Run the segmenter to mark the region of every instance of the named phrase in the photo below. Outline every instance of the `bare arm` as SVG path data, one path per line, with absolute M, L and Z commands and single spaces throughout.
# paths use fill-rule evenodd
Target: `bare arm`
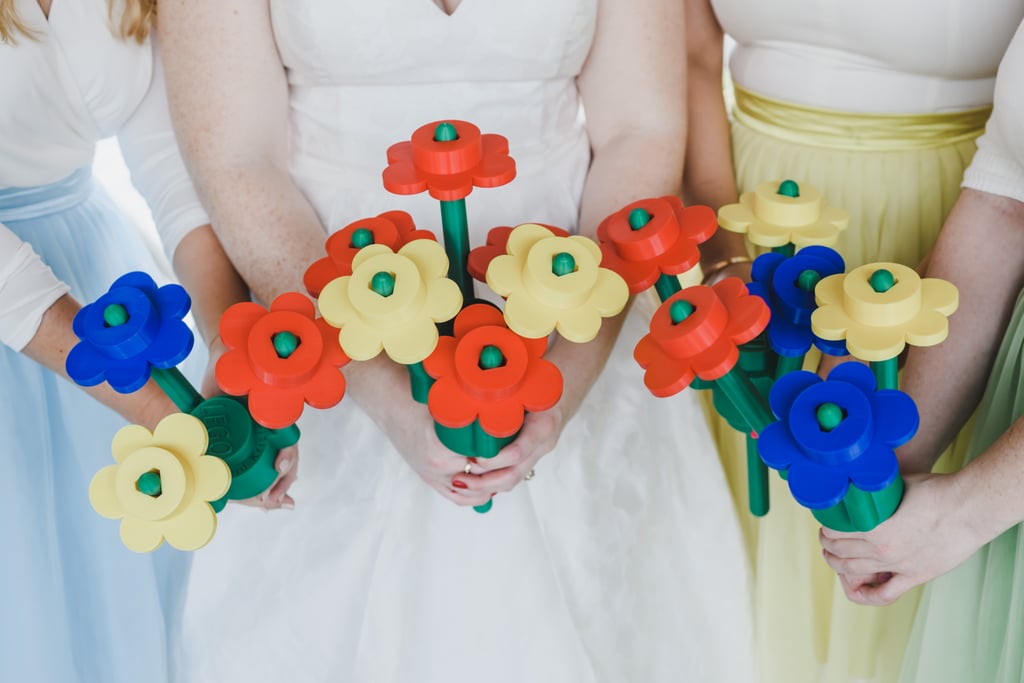
M 285 291 L 304 291 L 301 278 L 306 267 L 322 256 L 326 233 L 313 209 L 288 173 L 288 92 L 285 71 L 276 49 L 267 2 L 254 0 L 228 0 L 212 3 L 201 0 L 173 0 L 161 6 L 159 28 L 172 115 L 187 162 L 222 245 L 257 298 L 268 304 Z M 345 370 L 348 379 L 347 400 L 357 401 L 386 433 L 411 466 L 436 490 L 460 504 L 481 505 L 489 495 L 468 495 L 450 490 L 450 475 L 463 470 L 465 459 L 443 448 L 437 440 L 425 407 L 412 401 L 406 370 L 382 357 L 371 361 L 350 364 Z
M 1013 306 L 1024 282 L 1024 202 L 965 188 L 946 223 L 930 262 L 929 275 L 951 280 L 961 290 L 960 310 L 950 318 L 950 338 L 938 346 L 911 350 L 902 385 L 917 401 L 921 415 L 921 428 L 917 437 L 899 453 L 904 470 L 928 471 L 939 454 L 965 422 L 982 395 Z M 911 474 L 901 506 L 890 520 L 868 534 L 844 534 L 823 530 L 821 538 L 826 560 L 841 576 L 849 599 L 866 604 L 887 604 L 910 588 L 945 573 L 962 563 L 980 547 L 1024 519 L 1024 498 L 1019 494 L 1024 483 L 1024 418 L 1020 419 L 960 472 L 952 475 Z
M 921 417 L 920 433 L 900 452 L 901 464 L 906 471 L 929 471 L 940 453 L 960 430 L 979 402 L 1016 298 L 1024 283 L 1024 204 L 1011 199 L 965 188 L 950 214 L 930 259 L 927 276 L 947 279 L 959 288 L 960 308 L 950 319 L 949 338 L 938 346 L 910 349 L 901 387 L 917 401 Z
M 37 331 L 23 351 L 26 355 L 69 381 L 65 367 L 67 355 L 79 340 L 72 328 L 72 321 L 81 306 L 69 295 L 64 295 L 47 310 Z M 151 379 L 142 389 L 131 394 L 119 394 L 105 384 L 82 389 L 132 423 L 143 425 L 152 431 L 160 419 L 178 410 L 173 403 Z
M 709 0 L 685 0 L 686 18 L 687 110 L 688 116 L 683 193 L 685 203 L 708 205 L 716 210 L 724 205 L 737 202 L 738 198 L 731 153 L 729 124 L 723 96 L 723 31 L 715 16 Z M 746 255 L 745 237 L 720 229 L 711 240 L 702 247 L 702 265 L 706 270 L 732 257 Z M 722 275 L 746 275 L 750 266 L 737 266 L 724 269 Z
M 580 233 L 593 238 L 599 221 L 633 200 L 645 197 L 680 194 L 686 130 L 686 89 L 684 33 L 685 19 L 682 4 L 669 0 L 653 0 L 639 4 L 628 0 L 602 0 L 599 5 L 596 36 L 577 83 L 583 102 L 592 154 L 591 165 L 585 182 L 580 213 Z M 606 362 L 622 326 L 624 314 L 604 321 L 596 338 L 583 346 L 558 339 L 546 356 L 560 367 L 564 380 L 563 397 L 551 411 L 530 414 L 519 437 L 493 460 L 505 468 L 484 476 L 481 482 L 466 481 L 470 486 L 506 491 L 519 482 L 545 454 L 554 448 L 564 425 L 578 409 Z

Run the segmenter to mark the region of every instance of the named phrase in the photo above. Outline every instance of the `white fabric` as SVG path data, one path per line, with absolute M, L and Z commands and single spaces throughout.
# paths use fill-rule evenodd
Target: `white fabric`
M 37 331 L 46 310 L 63 295 L 70 290 L 67 286 L 56 278 L 51 269 L 44 264 L 30 246 L 24 243 L 4 226 L 0 224 L 0 342 L 17 351 L 22 350 L 31 340 Z
M 759 94 L 795 103 L 861 113 L 928 113 L 969 109 L 991 104 L 994 78 L 1001 56 L 1024 12 L 1021 0 L 894 0 L 864 0 L 857 2 L 837 2 L 833 0 L 773 0 L 769 3 L 744 0 L 711 0 L 721 25 L 738 43 L 729 63 L 733 79 L 739 84 Z
M 254 680 L 363 683 L 595 683 L 754 680 L 747 566 L 732 505 L 695 393 L 660 401 L 648 394 L 630 350 L 645 332 L 651 308 L 639 304 L 626 322 L 608 365 L 554 450 L 538 463 L 534 479 L 494 498 L 494 510 L 484 515 L 450 504 L 422 482 L 358 406 L 347 400 L 327 413 L 307 409 L 302 421 L 301 461 L 294 513 L 272 514 L 231 506 L 221 514 L 215 541 L 196 556 L 186 615 L 186 660 L 181 680 L 194 683 Z M 434 119 L 461 118 L 508 137 L 519 175 L 506 187 L 475 190 L 466 200 L 472 244 L 481 246 L 490 227 L 537 221 L 574 229 L 590 152 L 575 81 L 591 46 L 598 0 L 465 0 L 449 18 L 430 0 L 271 0 L 276 43 L 288 70 L 291 98 L 291 168 L 301 188 L 330 229 L 390 209 L 408 210 L 421 227 L 439 228 L 439 204 L 425 195 L 391 196 L 380 186 L 386 148 Z
M 1024 128 L 1021 124 L 1024 119 L 1024 91 L 1021 86 L 1024 82 L 1024 24 L 1022 22 L 1000 66 L 996 83 L 993 113 L 986 127 L 986 132 L 978 139 L 978 151 L 964 175 L 963 186 L 1015 199 L 1024 202 Z
M 152 40 L 140 46 L 133 40 L 120 40 L 112 35 L 105 2 L 94 0 L 59 0 L 53 3 L 48 21 L 35 0 L 15 0 L 15 7 L 23 22 L 39 36 L 36 41 L 20 35 L 16 45 L 0 43 L 0 92 L 20 106 L 0 108 L 0 131 L 19 130 L 19 135 L 0 135 L 0 187 L 28 187 L 52 183 L 91 163 L 97 140 L 117 134 L 134 182 L 148 203 L 169 255 L 188 231 L 209 222 L 190 184 L 170 127 L 164 90 Z

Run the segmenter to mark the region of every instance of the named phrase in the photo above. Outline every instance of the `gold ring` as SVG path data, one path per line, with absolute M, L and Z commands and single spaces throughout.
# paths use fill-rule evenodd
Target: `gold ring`
M 524 476 L 524 481 L 528 481 L 532 479 L 535 475 L 535 471 L 532 469 Z
M 463 471 L 466 475 L 471 474 L 472 463 L 467 463 Z

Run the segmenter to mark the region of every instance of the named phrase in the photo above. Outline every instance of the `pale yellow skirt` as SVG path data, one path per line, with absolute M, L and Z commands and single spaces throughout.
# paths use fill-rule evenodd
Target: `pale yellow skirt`
M 821 188 L 828 204 L 848 210 L 851 225 L 841 236 L 838 248 L 849 268 L 880 259 L 915 265 L 927 254 L 959 193 L 960 180 L 975 151 L 975 138 L 982 132 L 989 110 L 930 116 L 862 116 L 789 105 L 754 95 L 737 87 L 732 128 L 733 159 L 740 193 L 766 180 L 789 178 Z M 793 500 L 784 481 L 771 475 L 771 511 L 760 520 L 747 512 L 745 440 L 718 417 L 710 422 L 742 518 L 754 571 L 756 630 L 763 683 L 803 683 L 896 680 L 920 594 L 911 592 L 887 608 L 861 607 L 848 602 L 835 576 L 822 559 L 817 537 L 820 524 Z

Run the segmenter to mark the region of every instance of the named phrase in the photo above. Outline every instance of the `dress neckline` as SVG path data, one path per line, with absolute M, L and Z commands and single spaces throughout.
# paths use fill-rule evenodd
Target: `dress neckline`
M 452 18 L 458 13 L 463 4 L 464 0 L 457 0 L 457 2 L 449 12 L 445 4 L 445 0 L 430 0 L 430 2 L 437 11 L 447 18 Z

